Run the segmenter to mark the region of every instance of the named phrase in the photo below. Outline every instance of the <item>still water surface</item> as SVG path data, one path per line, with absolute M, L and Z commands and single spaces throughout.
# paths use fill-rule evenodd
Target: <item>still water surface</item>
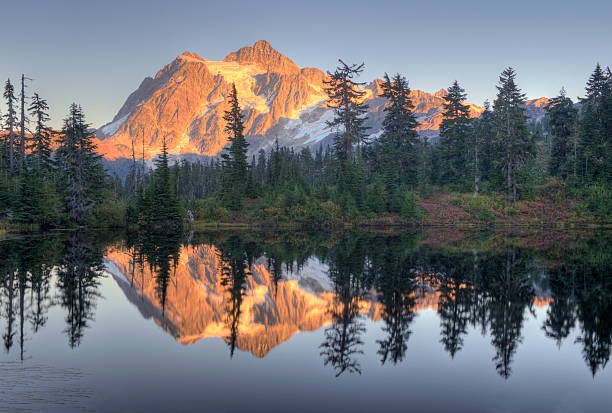
M 608 365 L 612 344 L 612 234 L 547 233 L 505 237 L 499 235 L 436 231 L 398 235 L 212 234 L 173 238 L 123 237 L 118 235 L 75 233 L 52 236 L 19 237 L 0 241 L 0 328 L 3 351 L 0 357 L 0 411 L 253 411 L 609 411 L 612 407 L 612 370 Z

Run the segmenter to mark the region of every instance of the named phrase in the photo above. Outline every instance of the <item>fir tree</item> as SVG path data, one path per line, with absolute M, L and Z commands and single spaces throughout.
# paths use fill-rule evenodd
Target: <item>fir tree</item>
M 62 184 L 67 210 L 71 219 L 78 224 L 83 224 L 90 209 L 100 198 L 104 184 L 105 174 L 100 161 L 100 157 L 95 151 L 95 145 L 93 141 L 93 133 L 86 122 L 81 107 L 73 103 L 70 107 L 69 115 L 64 121 L 62 135 L 59 140 L 59 147 L 57 153 L 57 157 L 62 175 Z
M 404 183 L 413 187 L 417 184 L 418 136 L 416 129 L 418 122 L 413 112 L 414 106 L 410 97 L 410 91 L 407 80 L 398 73 L 391 80 L 386 72 L 383 80 L 381 97 L 388 99 L 388 105 L 384 108 L 385 116 L 383 123 L 383 132 L 380 138 L 380 149 L 383 162 L 383 172 L 388 192 L 393 192 Z
M 477 158 L 475 155 L 475 163 L 476 165 L 475 172 L 479 177 L 478 181 L 482 181 L 489 180 L 493 167 L 495 156 L 495 145 L 494 117 L 490 108 L 490 104 L 487 99 L 482 106 L 484 110 L 479 117 L 475 120 L 474 125 L 473 132 L 475 144 L 475 148 L 477 148 Z
M 468 144 L 471 120 L 469 114 L 469 106 L 463 104 L 467 97 L 464 89 L 460 87 L 456 80 L 447 90 L 447 94 L 444 98 L 445 102 L 442 122 L 440 126 L 440 145 L 442 168 L 440 171 L 439 183 L 443 184 L 447 183 L 456 184 L 461 184 L 467 170 L 469 145 Z
M 595 180 L 604 180 L 612 178 L 612 167 L 610 163 L 612 159 L 612 80 L 601 68 L 598 63 L 586 84 L 586 97 L 581 100 L 583 107 L 582 117 L 579 126 L 580 143 L 582 156 L 581 169 L 585 182 L 589 183 Z
M 46 125 L 50 118 L 48 114 L 49 107 L 46 100 L 41 98 L 38 93 L 34 93 L 29 109 L 29 111 L 35 121 L 35 127 L 32 138 L 32 142 L 30 148 L 36 163 L 37 168 L 41 171 L 45 170 L 50 171 L 52 166 L 51 153 L 52 155 L 50 128 Z
M 247 156 L 248 144 L 244 136 L 244 127 L 235 84 L 233 84 L 229 94 L 230 108 L 225 112 L 224 119 L 226 122 L 225 132 L 229 134 L 228 138 L 229 146 L 222 155 L 223 173 L 223 191 L 222 196 L 229 208 L 235 210 L 241 209 L 247 180 L 248 170 Z
M 572 154 L 573 152 L 571 139 L 577 118 L 577 111 L 574 107 L 572 100 L 567 97 L 564 89 L 562 88 L 559 95 L 551 100 L 546 109 L 548 114 L 550 131 L 552 138 L 550 151 L 549 172 L 551 176 L 557 176 L 566 179 L 570 173 L 571 169 L 570 167 Z
M 528 129 L 524 112 L 525 96 L 515 83 L 516 72 L 509 66 L 501 73 L 497 87 L 498 93 L 494 103 L 494 108 L 497 156 L 496 163 L 505 176 L 507 193 L 510 200 L 516 201 L 518 196 L 518 183 L 517 174 L 526 162 L 534 156 L 535 148 Z
M 149 209 L 147 226 L 149 230 L 155 233 L 174 232 L 181 226 L 181 209 L 171 181 L 171 174 L 168 159 L 168 155 L 165 136 L 162 143 L 162 152 L 155 161 L 155 169 L 147 195 L 150 199 L 144 202 Z
M 21 108 L 20 119 L 20 136 L 19 159 L 20 167 L 24 166 L 26 155 L 26 125 L 29 121 L 26 116 L 25 102 L 26 98 L 25 93 L 25 81 L 26 79 L 24 74 L 22 74 L 21 81 L 21 85 L 20 104 Z
M 8 111 L 4 116 L 5 124 L 8 131 L 7 143 L 9 170 L 13 174 L 15 167 L 15 136 L 14 131 L 16 124 L 16 113 L 15 104 L 17 99 L 14 93 L 14 86 L 11 84 L 10 79 L 7 79 L 3 95 L 6 101 Z
M 597 63 L 595 68 L 588 80 L 585 89 L 586 93 L 586 97 L 579 100 L 583 103 L 588 103 L 595 104 L 599 103 L 606 90 L 609 86 L 609 80 L 604 71 L 601 67 L 599 63 Z
M 339 65 L 333 73 L 328 71 L 329 80 L 324 81 L 326 92 L 328 96 L 327 106 L 334 110 L 334 118 L 327 122 L 327 126 L 335 132 L 333 145 L 336 158 L 340 161 L 341 165 L 352 159 L 354 145 L 366 142 L 365 128 L 364 124 L 367 107 L 363 100 L 366 91 L 357 89 L 365 84 L 354 80 L 360 75 L 364 68 L 364 63 L 348 65 L 339 59 Z

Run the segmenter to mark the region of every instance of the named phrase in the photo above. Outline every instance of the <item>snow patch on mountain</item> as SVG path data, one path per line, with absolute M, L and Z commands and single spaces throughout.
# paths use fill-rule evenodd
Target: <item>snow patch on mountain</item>
M 101 129 L 103 133 L 107 136 L 111 136 L 115 134 L 120 127 L 128 118 L 130 114 L 128 114 L 117 120 L 117 121 L 108 124 Z
M 292 140 L 303 140 L 303 144 L 309 145 L 320 141 L 333 132 L 327 127 L 327 122 L 332 120 L 334 115 L 333 111 L 329 110 L 325 110 L 322 114 L 317 116 L 315 112 L 317 109 L 324 110 L 322 105 L 317 105 L 301 111 L 298 119 L 290 119 L 285 126 L 286 130 L 291 131 L 292 135 Z
M 268 113 L 269 109 L 266 97 L 253 94 L 256 83 L 256 76 L 267 73 L 255 65 L 241 65 L 236 62 L 210 61 L 204 61 L 209 71 L 214 75 L 219 75 L 223 77 L 226 82 L 235 84 L 240 102 L 244 109 L 252 108 L 261 113 Z

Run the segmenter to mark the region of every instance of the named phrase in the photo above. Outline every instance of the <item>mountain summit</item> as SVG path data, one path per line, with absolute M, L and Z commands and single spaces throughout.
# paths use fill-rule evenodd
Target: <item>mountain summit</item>
M 133 151 L 139 157 L 151 158 L 159 153 L 164 137 L 170 154 L 191 154 L 216 156 L 227 143 L 223 115 L 228 106 L 226 102 L 232 83 L 236 84 L 251 153 L 271 147 L 277 139 L 280 145 L 295 147 L 314 146 L 329 142 L 331 134 L 325 123 L 333 117 L 332 109 L 327 108 L 323 82 L 328 75 L 318 69 L 298 66 L 290 59 L 277 51 L 266 40 L 259 40 L 252 46 L 242 48 L 229 54 L 221 61 L 207 60 L 192 52 L 184 52 L 158 72 L 153 78 L 147 77 L 127 99 L 112 121 L 97 130 L 99 152 L 109 159 L 130 158 Z M 437 136 L 446 91 L 442 89 L 434 94 L 413 89 L 411 94 L 421 133 L 427 137 Z M 386 100 L 379 97 L 381 80 L 376 79 L 365 88 L 369 110 L 367 124 L 370 134 L 377 136 L 380 132 Z M 476 118 L 483 111 L 480 107 L 470 104 L 470 114 Z

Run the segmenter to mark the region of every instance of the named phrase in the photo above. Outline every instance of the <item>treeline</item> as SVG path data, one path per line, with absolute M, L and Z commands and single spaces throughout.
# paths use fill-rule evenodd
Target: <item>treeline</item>
M 165 143 L 152 171 L 137 161 L 133 150 L 132 168 L 124 181 L 106 176 L 93 141 L 94 135 L 79 106 L 73 103 L 59 133 L 49 129 L 48 103 L 36 93 L 29 99 L 25 94 L 26 78 L 22 75 L 19 99 L 12 83 L 7 79 L 3 94 L 6 107 L 0 144 L 0 219 L 21 224 L 37 224 L 46 228 L 73 225 L 132 225 L 152 231 L 173 231 L 181 226 L 183 217 L 208 221 L 265 220 L 311 226 L 332 225 L 387 215 L 413 220 L 424 216 L 417 201 L 439 191 L 472 192 L 476 195 L 503 196 L 511 203 L 537 196 L 539 187 L 551 182 L 578 200 L 599 220 L 612 219 L 612 73 L 598 64 L 586 83 L 586 95 L 575 104 L 563 91 L 549 102 L 543 123 L 529 124 L 525 114 L 525 96 L 517 84 L 515 71 L 509 67 L 500 74 L 494 104 L 484 103 L 484 112 L 476 118 L 470 111 L 465 90 L 455 81 L 447 90 L 438 143 L 420 138 L 408 81 L 401 74 L 383 76 L 381 96 L 387 99 L 381 133 L 375 139 L 365 125 L 367 109 L 359 76 L 365 65 L 347 65 L 342 60 L 334 72 L 328 72 L 325 90 L 335 117 L 327 124 L 334 137 L 332 145 L 311 150 L 279 147 L 278 142 L 268 152 L 262 150 L 249 158 L 241 109 L 235 87 L 231 91 L 224 119 L 229 143 L 220 157 L 207 161 L 170 163 Z
M 492 105 L 486 100 L 483 113 L 476 117 L 470 112 L 465 91 L 456 80 L 447 90 L 438 144 L 419 137 L 408 81 L 400 74 L 384 76 L 381 96 L 387 99 L 382 134 L 372 140 L 365 125 L 366 105 L 363 101 L 364 93 L 357 79 L 364 65 L 348 65 L 341 61 L 326 83 L 327 105 L 334 110 L 334 117 L 327 125 L 334 134 L 333 145 L 312 150 L 279 147 L 278 141 L 269 152 L 262 151 L 248 159 L 248 144 L 244 138 L 244 128 L 235 88 L 230 96 L 230 109 L 225 115 L 229 144 L 221 158 L 203 162 L 179 162 L 170 168 L 174 190 L 198 216 L 210 220 L 222 220 L 248 213 L 249 218 L 270 218 L 309 223 L 332 222 L 386 213 L 399 214 L 406 219 L 418 218 L 422 214 L 416 200 L 438 190 L 472 192 L 476 195 L 504 194 L 509 202 L 533 198 L 539 186 L 552 182 L 577 198 L 588 198 L 590 210 L 604 217 L 611 217 L 612 193 L 610 186 L 612 174 L 612 75 L 609 68 L 604 71 L 599 63 L 587 81 L 585 97 L 574 103 L 563 90 L 546 105 L 546 118 L 539 124 L 529 123 L 525 113 L 526 97 L 517 84 L 515 71 L 508 67 L 499 76 L 497 95 Z
M 15 88 L 10 79 L 5 82 L 3 95 L 7 110 L 2 117 L 3 130 L 0 141 L 0 220 L 11 222 L 18 226 L 31 225 L 47 228 L 79 225 L 102 226 L 123 225 L 122 209 L 111 189 L 110 181 L 102 166 L 101 157 L 96 152 L 93 130 L 86 121 L 82 108 L 76 104 L 71 105 L 61 131 L 53 131 L 49 126 L 49 107 L 46 100 L 36 93 L 29 97 L 25 93 L 27 78 L 22 75 L 19 96 L 16 96 Z

